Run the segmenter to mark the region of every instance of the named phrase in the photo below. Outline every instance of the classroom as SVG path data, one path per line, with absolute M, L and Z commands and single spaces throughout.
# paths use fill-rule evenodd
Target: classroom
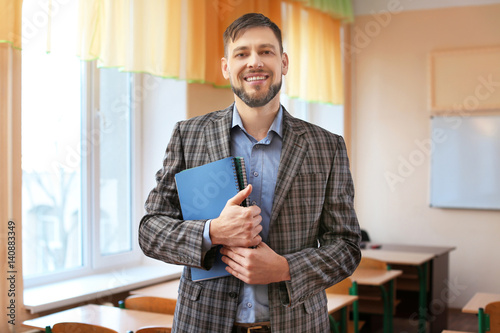
M 126 6 L 121 1 L 0 1 L 0 141 L 1 147 L 0 194 L 2 278 L 0 302 L 0 332 L 41 332 L 57 321 L 66 321 L 63 313 L 84 307 L 91 312 L 76 318 L 107 316 L 115 332 L 137 331 L 142 326 L 171 326 L 182 267 L 145 257 L 138 244 L 139 224 L 144 214 L 144 203 L 156 183 L 155 174 L 161 169 L 166 149 L 177 122 L 229 107 L 235 98 L 220 70 L 219 55 L 211 49 L 222 49 L 222 33 L 227 25 L 243 13 L 261 10 L 280 23 L 291 68 L 282 83 L 281 102 L 289 113 L 344 137 L 355 191 L 354 205 L 359 224 L 368 239 L 363 240 L 362 257 L 383 263 L 383 272 L 373 272 L 385 281 L 377 283 L 360 267 L 348 281 L 355 282 L 347 289 L 327 289 L 332 333 L 360 327 L 354 332 L 496 332 L 500 314 L 480 314 L 489 302 L 500 301 L 500 266 L 495 254 L 500 252 L 500 11 L 500 0 L 332 0 L 328 1 L 296 0 L 187 0 L 157 1 L 150 7 L 133 0 Z M 173 294 L 167 306 L 172 313 L 156 317 L 142 308 L 136 318 L 123 318 L 130 295 L 160 296 L 161 292 Z M 303 52 L 316 44 L 333 45 L 331 68 Z M 327 17 L 332 34 L 308 28 L 304 17 Z M 143 19 L 155 5 L 170 16 L 166 20 L 159 14 Z M 130 31 L 130 38 L 109 38 L 112 34 Z M 330 295 L 349 294 L 345 304 Z M 121 15 L 101 16 L 108 10 Z M 334 71 L 331 80 L 321 80 Z

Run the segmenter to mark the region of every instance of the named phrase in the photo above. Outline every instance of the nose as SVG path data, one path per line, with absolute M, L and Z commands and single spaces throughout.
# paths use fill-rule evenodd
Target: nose
M 252 68 L 259 68 L 263 67 L 263 63 L 258 53 L 254 52 L 252 52 L 252 53 L 248 58 L 248 60 L 247 67 Z

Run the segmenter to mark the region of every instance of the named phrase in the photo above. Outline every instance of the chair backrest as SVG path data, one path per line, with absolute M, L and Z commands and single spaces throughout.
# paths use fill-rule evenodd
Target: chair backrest
M 385 262 L 375 259 L 370 258 L 362 257 L 359 265 L 358 268 L 380 269 L 387 270 L 387 265 Z
M 500 302 L 493 302 L 488 304 L 487 304 L 484 310 L 485 313 L 490 316 L 489 322 L 490 332 L 500 332 Z
M 361 229 L 361 237 L 362 237 L 361 241 L 364 242 L 369 242 L 370 240 L 370 238 L 368 232 L 365 230 Z
M 119 333 L 112 329 L 100 326 L 90 324 L 70 322 L 61 322 L 63 323 L 58 323 L 54 325 L 51 329 L 52 333 Z
M 150 327 L 146 327 L 140 328 L 140 329 L 135 331 L 135 333 L 171 333 L 171 328 L 166 327 L 162 327 L 152 326 Z
M 126 298 L 124 302 L 125 309 L 130 309 L 150 312 L 166 314 L 174 314 L 176 304 L 176 300 L 158 297 L 138 295 L 133 295 Z
M 347 278 L 336 284 L 326 289 L 326 293 L 349 295 L 349 291 L 352 286 L 352 280 L 349 276 Z

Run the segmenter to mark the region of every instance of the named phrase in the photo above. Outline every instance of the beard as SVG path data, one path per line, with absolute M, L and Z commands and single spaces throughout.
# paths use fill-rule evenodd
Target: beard
M 267 104 L 277 95 L 281 88 L 282 80 L 277 83 L 270 86 L 268 91 L 266 95 L 260 96 L 251 96 L 245 91 L 243 87 L 237 88 L 233 84 L 230 80 L 232 90 L 236 96 L 237 96 L 248 106 L 252 108 L 261 107 Z M 257 85 L 256 90 L 262 89 L 263 88 Z

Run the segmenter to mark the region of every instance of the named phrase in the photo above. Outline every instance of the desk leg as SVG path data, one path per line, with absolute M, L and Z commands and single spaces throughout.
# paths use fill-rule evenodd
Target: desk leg
M 341 332 L 343 333 L 347 333 L 348 331 L 348 320 L 347 318 L 348 314 L 347 307 L 343 307 L 341 310 Z
M 418 267 L 419 283 L 419 325 L 418 333 L 426 333 L 426 325 L 427 303 L 427 284 L 428 266 L 427 262 Z
M 394 295 L 395 291 L 394 280 L 390 280 L 389 283 L 388 299 L 389 309 L 388 315 L 390 316 L 388 317 L 389 323 L 389 331 L 392 333 L 393 331 L 393 318 L 394 304 L 394 300 L 395 296 Z
M 359 317 L 358 300 L 357 300 L 353 302 L 352 309 L 353 315 L 354 329 L 354 333 L 359 333 Z M 358 290 L 356 281 L 353 281 L 352 286 L 349 291 L 349 294 L 352 295 L 358 296 Z
M 388 293 L 383 285 L 380 286 L 384 306 L 383 323 L 383 329 L 384 333 L 392 333 L 392 312 L 390 308 L 390 303 L 389 296 L 390 292 Z M 391 285 L 389 285 L 389 289 L 391 289 Z

